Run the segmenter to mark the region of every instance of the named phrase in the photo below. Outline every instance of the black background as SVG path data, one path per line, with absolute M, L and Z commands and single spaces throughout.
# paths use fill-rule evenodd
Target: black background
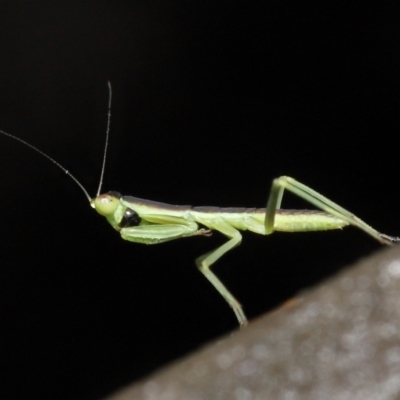
M 116 190 L 125 194 L 175 204 L 264 207 L 272 179 L 283 174 L 291 175 L 351 210 L 384 233 L 400 234 L 398 211 L 398 175 L 400 112 L 399 15 L 391 3 L 339 2 L 220 2 L 214 6 L 201 1 L 89 2 L 16 2 L 0 5 L 0 128 L 32 142 L 69 169 L 93 195 L 97 190 L 105 133 L 108 95 L 107 80 L 112 80 L 113 92 L 111 137 L 103 191 Z M 7 137 L 0 137 L 1 227 L 0 311 L 2 398 L 97 399 L 238 327 L 234 314 L 194 266 L 194 258 L 224 242 L 218 232 L 211 238 L 191 238 L 156 246 L 146 246 L 125 242 L 90 208 L 78 186 L 45 159 Z M 248 318 L 254 318 L 362 256 L 381 246 L 354 228 L 340 232 L 272 235 L 268 238 L 245 232 L 242 245 L 221 259 L 214 270 L 244 305 Z M 287 194 L 282 205 L 287 208 L 312 207 Z

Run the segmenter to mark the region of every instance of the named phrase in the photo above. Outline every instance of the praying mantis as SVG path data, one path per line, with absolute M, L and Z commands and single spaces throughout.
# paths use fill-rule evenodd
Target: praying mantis
M 30 148 L 49 160 L 67 174 L 81 188 L 93 209 L 106 218 L 109 224 L 127 241 L 146 244 L 156 244 L 192 236 L 210 236 L 213 231 L 218 231 L 228 238 L 227 242 L 194 260 L 202 273 L 226 301 L 233 310 L 240 326 L 244 327 L 248 322 L 241 305 L 211 269 L 217 260 L 241 243 L 242 237 L 240 231 L 248 230 L 261 235 L 269 235 L 275 231 L 294 232 L 319 231 L 343 228 L 349 224 L 364 231 L 382 244 L 390 245 L 400 241 L 400 237 L 395 237 L 380 233 L 353 214 L 309 187 L 288 176 L 282 176 L 273 180 L 269 197 L 265 208 L 234 208 L 200 207 L 171 205 L 130 196 L 124 196 L 117 192 L 101 193 L 110 130 L 112 90 L 109 82 L 109 97 L 106 139 L 99 185 L 96 196 L 92 198 L 82 184 L 64 167 L 46 153 L 21 138 L 1 130 L 0 133 L 17 141 Z M 286 210 L 280 208 L 285 189 L 320 209 L 318 210 Z

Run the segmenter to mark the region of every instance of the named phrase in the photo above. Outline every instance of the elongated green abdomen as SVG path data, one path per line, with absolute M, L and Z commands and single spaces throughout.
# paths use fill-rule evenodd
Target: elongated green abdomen
M 247 230 L 264 235 L 266 234 L 265 223 L 265 209 L 235 208 L 222 208 L 200 207 L 196 207 L 188 213 L 194 216 L 194 220 L 212 229 L 218 219 L 222 220 L 239 230 Z M 293 232 L 320 231 L 326 230 L 339 229 L 350 224 L 334 216 L 325 212 L 317 210 L 287 210 L 282 209 L 276 210 L 274 226 L 274 231 Z

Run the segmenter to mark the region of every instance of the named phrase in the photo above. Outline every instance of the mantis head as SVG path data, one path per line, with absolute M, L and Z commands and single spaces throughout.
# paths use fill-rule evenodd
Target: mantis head
M 99 195 L 92 199 L 91 199 L 90 203 L 91 207 L 95 209 L 99 214 L 106 217 L 110 216 L 114 214 L 120 202 L 119 200 L 121 196 L 118 192 L 110 192 L 108 193 Z

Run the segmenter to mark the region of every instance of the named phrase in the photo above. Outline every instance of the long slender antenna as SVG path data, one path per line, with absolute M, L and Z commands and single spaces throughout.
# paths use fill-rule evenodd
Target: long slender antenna
M 87 191 L 84 187 L 69 171 L 47 154 L 31 144 L 24 140 L 18 137 L 6 132 L 0 129 L 0 133 L 13 139 L 29 147 L 40 154 L 45 157 L 53 163 L 68 175 L 69 175 L 76 184 L 80 187 L 85 194 L 89 201 L 90 202 L 91 202 L 91 198 Z
M 105 142 L 103 158 L 101 173 L 100 178 L 99 185 L 96 196 L 98 197 L 100 195 L 100 191 L 102 186 L 105 168 L 109 139 L 110 126 L 111 120 L 111 110 L 112 94 L 112 90 L 111 83 L 112 82 L 108 81 L 109 95 L 108 111 L 107 118 L 106 140 Z

